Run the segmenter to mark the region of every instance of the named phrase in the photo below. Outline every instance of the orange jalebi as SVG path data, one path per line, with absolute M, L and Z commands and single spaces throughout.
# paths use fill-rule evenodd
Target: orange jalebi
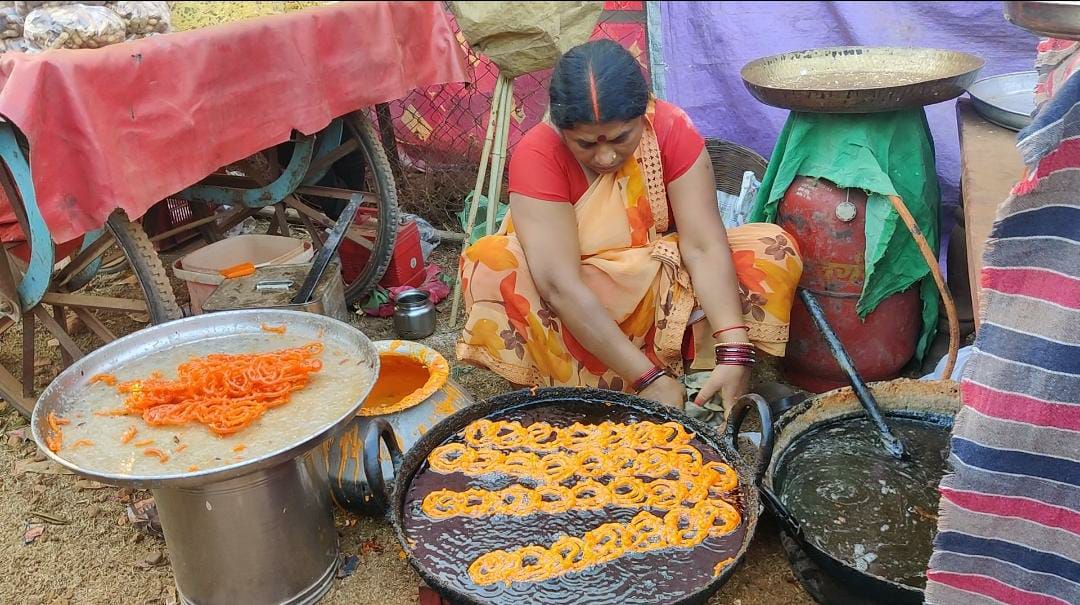
M 212 431 L 220 435 L 234 434 L 252 424 L 267 410 L 287 403 L 292 393 L 306 387 L 312 374 L 321 370 L 323 364 L 317 357 L 324 351 L 321 343 L 311 343 L 306 346 L 259 354 L 214 354 L 189 360 L 178 367 L 176 380 L 167 379 L 157 372 L 145 379 L 120 383 L 116 387 L 118 392 L 125 395 L 123 413 L 142 416 L 148 424 L 156 426 L 176 426 L 196 422 L 204 424 Z
M 510 551 L 498 550 L 486 553 L 474 560 L 468 569 L 471 580 L 481 586 L 502 582 L 508 585 L 513 582 L 539 582 L 614 560 L 628 553 L 639 553 L 672 548 L 691 548 L 698 545 L 711 535 L 722 535 L 730 531 L 730 517 L 724 517 L 724 526 L 713 525 L 717 515 L 717 502 L 700 502 L 692 508 L 682 507 L 674 509 L 662 517 L 641 510 L 629 523 L 607 523 L 588 531 L 581 537 L 563 536 L 548 547 L 531 545 Z M 734 560 L 727 559 L 717 564 L 713 571 L 717 574 Z M 728 504 L 733 514 L 737 527 L 739 514 Z
M 515 421 L 493 421 L 482 419 L 469 424 L 464 430 L 464 437 L 467 444 L 477 449 L 520 450 L 538 452 L 549 452 L 559 450 L 578 451 L 599 446 L 606 449 L 625 447 L 639 450 L 654 449 L 674 449 L 689 443 L 693 436 L 679 424 L 674 422 L 659 424 L 647 421 L 627 425 L 605 422 L 595 425 L 576 423 L 564 428 L 554 427 L 545 422 L 537 422 L 525 427 Z
M 737 529 L 742 520 L 737 508 L 724 499 L 739 486 L 737 472 L 721 461 L 705 461 L 700 450 L 691 443 L 694 436 L 677 423 L 603 423 L 592 425 L 577 423 L 560 429 L 542 421 L 525 426 L 518 422 L 478 420 L 463 430 L 464 443 L 448 443 L 434 449 L 428 458 L 429 468 L 436 473 L 480 476 L 495 473 L 527 480 L 534 488 L 515 484 L 498 491 L 471 489 L 459 492 L 443 489 L 428 493 L 419 506 L 427 517 L 438 520 L 459 517 L 558 515 L 574 510 L 596 511 L 611 507 L 642 509 L 629 523 L 607 523 L 585 533 L 582 537 L 562 536 L 549 547 L 530 545 L 510 551 L 498 550 L 482 555 L 468 567 L 472 580 L 479 585 L 518 582 L 538 582 L 607 562 L 627 554 L 674 548 L 694 548 L 710 536 L 723 536 Z M 716 566 L 716 574 L 732 562 L 729 558 Z

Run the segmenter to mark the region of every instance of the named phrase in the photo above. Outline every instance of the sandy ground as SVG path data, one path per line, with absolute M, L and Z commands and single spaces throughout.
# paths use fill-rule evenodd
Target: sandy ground
M 171 604 L 177 602 L 166 544 L 160 539 L 144 535 L 129 524 L 124 506 L 147 497 L 146 493 L 108 487 L 57 472 L 59 468 L 46 462 L 31 441 L 22 438 L 25 421 L 10 408 L 0 413 L 0 468 L 7 470 L 0 479 L 0 603 L 50 604 Z M 337 580 L 324 602 L 329 605 L 416 605 L 421 580 L 403 559 L 389 525 L 381 519 L 364 519 L 338 510 L 337 517 L 342 553 L 360 558 L 354 574 Z M 782 553 L 774 521 L 764 518 L 746 558 L 733 577 L 711 601 L 710 605 L 795 604 L 812 602 L 795 580 Z M 506 391 L 509 384 L 485 370 L 455 366 L 453 377 L 479 400 Z M 457 333 L 448 327 L 450 304 L 440 305 L 438 332 L 424 342 L 451 359 Z M 357 316 L 355 323 L 373 340 L 394 337 L 389 320 Z M 6 335 L 0 357 L 7 364 L 18 357 L 18 340 Z M 436 261 L 444 267 L 453 265 L 453 250 L 444 245 L 436 253 Z M 23 540 L 28 528 L 45 521 L 43 534 L 28 544 Z

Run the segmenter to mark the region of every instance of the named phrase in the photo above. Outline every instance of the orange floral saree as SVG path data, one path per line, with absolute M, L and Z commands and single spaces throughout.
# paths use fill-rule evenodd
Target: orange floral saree
M 655 363 L 680 376 L 686 369 L 712 369 L 713 361 L 711 332 L 696 304 L 690 277 L 680 258 L 677 233 L 664 235 L 670 220 L 658 145 L 651 125 L 651 104 L 642 140 L 636 152 L 617 172 L 599 176 L 575 205 L 583 278 L 627 337 Z M 467 318 L 457 349 L 458 359 L 487 368 L 517 385 L 584 386 L 623 390 L 629 386 L 579 343 L 537 292 L 529 271 L 526 258 L 508 215 L 500 232 L 473 243 L 462 255 L 460 276 Z M 794 241 L 775 224 L 748 224 L 727 231 L 743 301 L 743 311 L 752 342 L 762 351 L 779 357 L 785 353 L 790 309 L 803 266 Z M 684 363 L 684 351 L 696 351 L 691 364 Z

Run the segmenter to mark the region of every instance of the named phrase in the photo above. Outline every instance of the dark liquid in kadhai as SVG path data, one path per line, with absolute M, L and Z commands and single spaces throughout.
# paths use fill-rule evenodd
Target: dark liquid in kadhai
M 890 417 L 887 421 L 890 428 L 904 443 L 909 459 L 897 460 L 884 451 L 875 428 L 869 420 L 861 417 L 824 424 L 797 439 L 783 455 L 775 481 L 782 503 L 799 521 L 807 537 L 827 552 L 862 571 L 920 589 L 926 584 L 925 574 L 937 528 L 938 485 L 946 469 L 950 430 L 949 424 Z
M 444 474 L 430 472 L 426 461 L 414 476 L 405 501 L 404 532 L 420 565 L 438 578 L 441 583 L 494 605 L 519 605 L 523 603 L 561 605 L 656 605 L 675 602 L 708 585 L 714 578 L 716 564 L 737 554 L 746 533 L 746 515 L 741 491 L 736 490 L 726 498 L 739 512 L 743 519 L 734 531 L 721 537 L 710 537 L 692 549 L 673 548 L 641 553 L 627 553 L 615 560 L 541 582 L 477 585 L 470 580 L 468 566 L 482 554 L 499 549 L 510 550 L 530 545 L 548 546 L 562 535 L 580 536 L 605 523 L 628 523 L 641 509 L 609 507 L 596 511 L 570 511 L 556 515 L 538 513 L 525 517 L 498 515 L 480 519 L 460 517 L 438 520 L 429 519 L 419 507 L 427 494 L 442 489 L 461 491 L 472 488 L 500 490 L 516 483 L 528 487 L 536 486 L 531 480 L 496 474 L 473 478 L 460 473 Z M 561 428 L 575 423 L 596 424 L 606 421 L 625 424 L 654 419 L 641 417 L 623 408 L 580 404 L 565 404 L 522 410 L 489 419 L 494 420 L 519 421 L 524 427 L 541 420 Z M 700 451 L 704 462 L 725 461 L 718 452 L 696 437 L 689 442 Z M 457 443 L 465 441 L 459 433 L 443 443 Z M 570 487 L 578 480 L 572 477 L 561 484 Z M 667 510 L 650 510 L 662 518 Z

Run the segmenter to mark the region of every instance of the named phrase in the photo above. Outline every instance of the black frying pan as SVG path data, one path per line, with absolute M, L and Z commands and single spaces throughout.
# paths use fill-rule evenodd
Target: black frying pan
M 695 435 L 736 470 L 743 498 L 745 532 L 735 557 L 735 564 L 729 566 L 709 583 L 672 602 L 679 605 L 705 603 L 732 574 L 744 556 L 755 531 L 760 509 L 757 483 L 768 462 L 762 452 L 770 451 L 773 437 L 768 403 L 753 394 L 740 399 L 723 434 L 719 435 L 714 429 L 672 408 L 622 393 L 590 389 L 550 388 L 533 391 L 520 391 L 499 396 L 458 411 L 436 425 L 418 441 L 405 456 L 395 474 L 396 480 L 389 496 L 389 516 L 400 544 L 412 565 L 428 584 L 454 603 L 484 605 L 488 602 L 481 597 L 449 585 L 436 573 L 426 567 L 413 554 L 414 547 L 405 536 L 404 517 L 408 488 L 434 449 L 478 419 L 503 417 L 511 412 L 541 410 L 545 407 L 582 403 L 591 406 L 610 406 L 654 422 L 678 422 Z M 756 407 L 762 423 L 762 448 L 754 460 L 749 460 L 739 453 L 736 445 L 738 430 L 751 407 Z M 378 422 L 370 424 L 365 438 L 364 451 L 377 458 L 381 439 L 388 445 L 395 441 L 389 423 Z M 385 487 L 378 459 L 365 464 L 369 484 L 376 493 L 384 493 Z
M 760 496 L 764 505 L 779 521 L 782 529 L 795 543 L 795 548 L 787 548 L 793 565 L 808 591 L 821 603 L 844 605 L 855 603 L 879 603 L 891 605 L 914 605 L 923 603 L 923 590 L 863 571 L 822 548 L 804 529 L 799 519 L 784 506 L 776 480 L 789 460 L 784 454 L 794 443 L 823 426 L 848 419 L 865 418 L 866 414 L 852 388 L 843 388 L 813 397 L 793 406 L 778 418 L 773 427 L 776 434 L 775 449 L 768 452 L 770 463 L 760 482 Z M 938 426 L 947 431 L 959 406 L 957 383 L 949 381 L 923 381 L 902 379 L 869 385 L 884 416 L 890 419 L 906 419 L 922 421 Z M 799 567 L 813 567 L 813 574 L 825 573 L 810 585 L 805 585 L 808 578 Z

